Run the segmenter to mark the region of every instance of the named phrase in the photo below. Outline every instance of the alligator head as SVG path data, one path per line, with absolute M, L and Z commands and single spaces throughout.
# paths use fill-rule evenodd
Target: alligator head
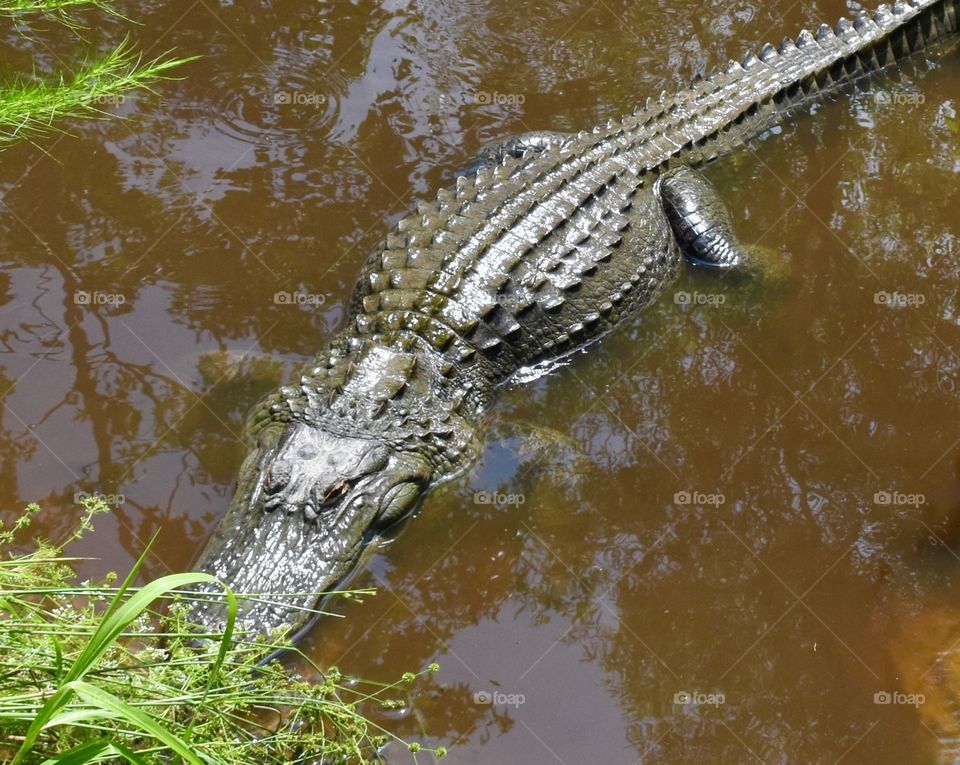
M 354 566 L 372 535 L 410 512 L 431 481 L 434 470 L 429 460 L 413 451 L 406 451 L 375 438 L 340 436 L 301 421 L 285 425 L 272 424 L 260 431 L 256 447 L 243 464 L 232 504 L 197 562 L 198 569 L 215 575 L 238 593 L 258 594 L 256 599 L 242 601 L 237 627 L 248 632 L 266 633 L 278 628 L 288 628 L 290 634 L 299 632 L 311 622 L 319 593 L 331 591 Z M 214 596 L 195 602 L 193 620 L 213 630 L 221 630 L 227 617 L 223 602 Z M 214 588 L 202 588 L 212 596 Z

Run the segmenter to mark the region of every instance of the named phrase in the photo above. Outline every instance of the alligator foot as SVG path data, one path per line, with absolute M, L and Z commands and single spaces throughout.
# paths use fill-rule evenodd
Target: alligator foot
M 527 151 L 539 152 L 555 145 L 562 145 L 568 141 L 576 138 L 576 134 L 553 131 L 531 131 L 493 142 L 484 146 L 468 165 L 456 172 L 455 176 L 472 176 L 483 167 L 495 167 L 501 163 L 504 158 L 509 156 L 519 158 Z
M 659 178 L 654 188 L 657 196 L 669 220 L 685 258 L 693 265 L 722 269 L 745 269 L 751 260 L 745 249 L 734 236 L 729 212 L 712 185 L 701 173 L 688 167 L 680 167 L 666 173 Z

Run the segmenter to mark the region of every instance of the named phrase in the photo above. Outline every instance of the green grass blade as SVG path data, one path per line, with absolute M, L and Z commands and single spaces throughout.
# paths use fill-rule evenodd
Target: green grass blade
M 216 660 L 213 665 L 201 701 L 201 705 L 205 704 L 208 696 L 219 680 L 221 671 L 228 654 L 232 641 L 238 608 L 237 599 L 232 589 L 224 585 L 227 602 L 227 618 Z M 190 741 L 196 716 L 190 721 L 184 736 Z
M 136 591 L 125 603 L 122 599 L 126 589 L 127 580 L 119 590 L 99 627 L 64 678 L 64 682 L 69 683 L 82 678 L 132 621 L 136 619 L 152 602 L 172 589 L 204 583 L 218 584 L 218 580 L 211 575 L 199 573 L 185 573 L 168 575 L 152 582 Z
M 154 717 L 131 706 L 109 692 L 81 680 L 69 684 L 79 698 L 88 703 L 122 717 L 168 747 L 191 765 L 207 765 L 206 761 L 197 756 L 187 743 L 161 725 Z
M 153 536 L 132 566 L 124 579 L 121 583 L 106 610 L 103 617 L 102 623 L 107 622 L 120 607 L 127 592 L 133 585 L 139 572 L 141 569 L 157 536 L 158 531 Z M 77 678 L 66 677 L 66 681 Z
M 70 700 L 73 694 L 73 689 L 69 686 L 63 686 L 54 693 L 41 708 L 28 729 L 21 745 L 10 765 L 19 765 L 31 751 L 38 737 L 47 724 Z
M 113 742 L 111 748 L 118 754 L 126 759 L 133 765 L 148 765 L 147 761 L 131 750 L 117 742 Z
M 79 745 L 42 762 L 41 765 L 84 765 L 88 763 L 97 761 L 105 754 L 109 754 L 112 748 L 110 740 L 101 739 Z
M 68 705 L 64 710 L 58 713 L 45 724 L 44 728 L 47 729 L 59 726 L 72 725 L 89 721 L 104 721 L 113 718 L 110 714 L 102 710 L 88 707 L 72 707 Z

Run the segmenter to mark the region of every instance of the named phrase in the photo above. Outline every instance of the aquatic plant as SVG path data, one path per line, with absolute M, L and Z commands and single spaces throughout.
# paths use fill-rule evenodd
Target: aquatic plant
M 201 634 L 186 621 L 185 588 L 213 579 L 206 574 L 190 573 L 168 575 L 140 587 L 133 586 L 146 552 L 121 582 L 110 576 L 103 582 L 78 584 L 62 546 L 40 541 L 32 551 L 15 555 L 9 552 L 38 508 L 32 504 L 10 529 L 0 525 L 0 693 L 0 762 L 48 765 L 104 762 L 212 764 L 324 762 L 368 763 L 382 744 L 399 738 L 368 720 L 360 710 L 369 703 L 391 708 L 407 703 L 405 691 L 421 674 L 437 670 L 436 664 L 386 685 L 345 678 L 335 667 L 322 672 L 280 636 L 237 641 L 230 625 L 224 634 Z M 298 677 L 272 656 L 282 649 L 295 653 L 322 681 L 315 684 Z M 89 499 L 72 540 L 91 527 L 91 518 L 108 508 L 97 500 Z M 232 620 L 240 596 L 227 592 Z M 443 755 L 412 741 L 408 749 Z M 343 597 L 362 597 L 369 589 L 342 593 Z

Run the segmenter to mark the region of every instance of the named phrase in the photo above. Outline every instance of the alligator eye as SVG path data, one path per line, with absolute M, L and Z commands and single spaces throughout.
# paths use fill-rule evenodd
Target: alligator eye
M 408 513 L 421 495 L 421 488 L 414 482 L 403 482 L 388 490 L 382 501 L 377 521 L 379 525 L 386 526 L 398 520 Z
M 324 505 L 328 505 L 341 498 L 346 492 L 349 486 L 348 482 L 341 480 L 327 489 L 321 498 L 320 504 Z
M 366 475 L 371 474 L 380 470 L 386 466 L 388 458 L 387 450 L 383 448 L 376 448 L 370 450 L 363 456 L 357 469 L 361 475 Z

